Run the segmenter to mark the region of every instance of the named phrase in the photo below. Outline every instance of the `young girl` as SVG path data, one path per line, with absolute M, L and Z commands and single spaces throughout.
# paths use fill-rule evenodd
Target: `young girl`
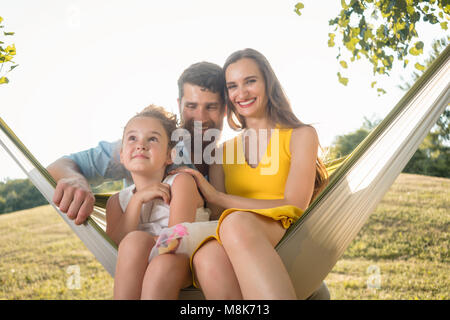
M 284 234 L 287 228 L 301 216 L 314 196 L 323 188 L 327 180 L 326 170 L 317 155 L 319 143 L 316 131 L 311 127 L 300 122 L 294 114 L 277 78 L 265 57 L 252 48 L 233 53 L 225 62 L 224 69 L 226 80 L 227 104 L 227 116 L 231 128 L 242 130 L 242 134 L 223 145 L 223 164 L 210 165 L 210 183 L 200 174 L 190 169 L 184 168 L 177 170 L 193 175 L 206 201 L 220 213 L 222 209 L 228 209 L 221 213 L 216 235 L 208 240 L 194 255 L 193 262 L 196 277 L 206 297 L 212 299 L 296 299 L 296 293 L 284 264 L 274 248 Z M 257 143 L 252 145 L 248 138 L 253 131 Z
M 153 260 L 149 259 L 150 252 L 162 230 L 177 224 L 202 220 L 209 220 L 209 214 L 203 207 L 203 201 L 191 176 L 186 174 L 166 175 L 166 166 L 172 163 L 171 150 L 174 145 L 170 138 L 172 133 L 177 127 L 176 116 L 166 112 L 163 108 L 151 105 L 129 120 L 124 130 L 120 158 L 121 163 L 130 171 L 135 184 L 112 196 L 108 201 L 106 209 L 106 232 L 118 245 L 118 257 L 115 274 L 114 299 L 138 299 L 143 298 L 166 299 L 177 299 L 180 289 L 189 285 L 191 281 L 188 256 L 174 254 L 157 256 Z M 178 244 L 177 234 L 173 234 L 171 245 Z M 182 232 L 186 230 L 180 225 Z M 168 252 L 174 248 L 166 248 Z M 175 232 L 181 232 L 178 227 Z

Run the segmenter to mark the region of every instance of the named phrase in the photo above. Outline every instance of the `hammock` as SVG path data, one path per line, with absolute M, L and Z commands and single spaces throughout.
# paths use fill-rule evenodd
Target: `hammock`
M 344 161 L 332 163 L 328 170 L 336 170 L 330 177 L 330 183 L 316 198 L 297 222 L 288 229 L 276 248 L 290 275 L 299 299 L 305 299 L 318 288 L 362 227 L 370 214 L 395 180 L 446 107 L 450 101 L 450 46 L 448 46 L 380 124 L 371 133 Z M 47 171 L 33 156 L 0 117 L 0 144 L 24 171 L 32 182 L 108 272 L 114 277 L 117 254 L 117 245 L 105 234 L 105 206 L 108 195 L 96 195 L 96 203 L 93 213 L 82 226 L 78 226 L 56 207 L 52 201 L 56 183 Z M 180 299 L 203 298 L 201 290 L 190 288 L 181 291 Z

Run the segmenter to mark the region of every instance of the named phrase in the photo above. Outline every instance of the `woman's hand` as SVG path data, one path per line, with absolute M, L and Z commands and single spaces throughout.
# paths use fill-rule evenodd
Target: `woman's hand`
M 170 185 L 169 185 L 165 183 L 157 183 L 157 184 L 149 186 L 146 187 L 136 192 L 134 195 L 140 202 L 142 204 L 149 202 L 154 199 L 158 198 L 162 198 L 165 203 L 168 204 L 170 203 L 171 194 L 170 191 Z
M 191 174 L 189 175 L 193 176 L 200 191 L 207 203 L 212 203 L 218 205 L 220 200 L 221 192 L 217 191 L 206 179 L 199 171 L 188 167 L 179 167 L 169 172 L 169 174 L 184 173 Z

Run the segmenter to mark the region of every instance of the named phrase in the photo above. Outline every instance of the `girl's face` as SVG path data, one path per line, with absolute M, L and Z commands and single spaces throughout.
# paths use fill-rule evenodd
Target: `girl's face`
M 130 120 L 125 129 L 122 144 L 122 148 L 120 154 L 121 163 L 132 173 L 152 173 L 165 168 L 171 161 L 169 149 L 168 145 L 169 139 L 163 126 L 159 120 L 151 117 L 137 117 Z
M 268 100 L 266 94 L 264 77 L 255 61 L 249 58 L 243 58 L 227 66 L 225 73 L 227 90 L 230 101 L 232 102 L 238 113 L 244 117 L 264 117 L 266 113 L 267 103 Z

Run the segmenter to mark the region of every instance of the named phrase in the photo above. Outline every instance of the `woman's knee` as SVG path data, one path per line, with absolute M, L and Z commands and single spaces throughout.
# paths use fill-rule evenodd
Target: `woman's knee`
M 242 299 L 242 295 L 234 271 L 233 267 L 222 245 L 215 240 L 212 240 L 207 242 L 204 246 L 199 249 L 193 258 L 193 262 L 195 277 L 207 299 Z
M 195 254 L 192 261 L 196 276 L 208 275 L 208 277 L 214 277 L 216 275 L 221 273 L 220 268 L 228 264 L 228 258 L 222 246 L 215 240 L 210 240 L 203 245 Z
M 262 234 L 259 229 L 257 224 L 258 222 L 256 218 L 253 213 L 237 211 L 228 215 L 222 222 L 219 231 L 220 239 L 223 244 L 226 248 L 238 246 L 238 247 L 243 248 L 250 246 L 250 248 L 255 241 L 261 240 L 261 236 Z
M 256 243 L 260 243 L 262 241 L 268 241 L 274 248 L 286 231 L 282 226 L 280 222 L 264 216 L 250 212 L 235 211 L 228 216 L 222 221 L 219 232 L 222 243 L 227 248 L 251 249 Z

